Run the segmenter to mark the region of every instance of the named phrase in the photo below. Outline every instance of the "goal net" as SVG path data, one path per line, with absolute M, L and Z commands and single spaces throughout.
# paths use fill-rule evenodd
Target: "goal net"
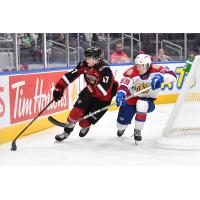
M 171 113 L 169 118 L 163 131 L 162 136 L 158 141 L 158 146 L 163 148 L 174 149 L 187 149 L 191 150 L 200 149 L 200 56 L 196 56 L 189 73 L 184 83 L 183 82 L 183 87 L 179 95 L 176 103 Z

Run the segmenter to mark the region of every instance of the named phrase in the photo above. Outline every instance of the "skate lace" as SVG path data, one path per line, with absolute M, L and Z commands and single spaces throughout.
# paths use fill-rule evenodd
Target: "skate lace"
M 141 136 L 141 131 L 137 130 L 135 130 L 134 133 L 135 136 Z
M 90 128 L 84 128 L 80 131 L 84 134 L 86 132 L 88 132 L 86 131 Z
M 58 136 L 60 136 L 60 138 L 62 138 L 68 137 L 69 134 L 65 132 L 64 132 Z

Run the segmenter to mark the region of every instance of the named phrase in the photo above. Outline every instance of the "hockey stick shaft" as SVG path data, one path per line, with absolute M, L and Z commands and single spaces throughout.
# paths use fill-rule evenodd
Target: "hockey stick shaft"
M 11 150 L 15 151 L 17 148 L 16 144 L 16 140 L 28 129 L 31 125 L 44 111 L 53 103 L 54 99 L 50 101 L 38 115 L 24 128 L 16 137 L 13 141 L 12 143 L 12 147 Z
M 67 125 L 70 125 L 81 121 L 88 118 L 93 116 L 105 110 L 106 110 L 111 107 L 116 105 L 116 103 L 113 103 L 105 107 L 93 112 L 88 114 L 89 115 L 85 115 L 85 116 L 80 118 L 78 121 L 71 123 L 67 123 Z M 65 127 L 66 125 L 66 123 L 63 123 L 58 121 L 51 116 L 48 117 L 48 118 L 50 122 L 58 126 Z M 150 89 L 152 87 L 150 86 L 140 91 L 135 93 L 132 95 L 128 96 L 125 100 L 128 100 L 135 96 L 137 96 L 137 95 L 142 93 Z
M 106 110 L 111 107 L 116 105 L 116 103 L 113 103 L 103 108 L 93 112 L 81 118 L 80 117 L 80 121 L 87 118 L 99 113 L 105 110 Z M 146 91 L 150 89 L 151 87 L 150 86 L 146 88 L 138 92 L 137 92 L 132 95 L 131 95 L 124 99 L 127 100 L 128 100 L 134 97 L 135 96 L 139 95 L 137 94 L 141 94 L 141 93 Z

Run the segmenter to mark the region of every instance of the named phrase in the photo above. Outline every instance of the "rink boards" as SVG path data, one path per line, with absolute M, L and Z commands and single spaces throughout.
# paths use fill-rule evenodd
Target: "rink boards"
M 58 69 L 42 70 L 35 70 L 19 72 L 5 73 L 0 73 L 0 144 L 2 144 L 10 141 L 42 110 L 52 98 L 53 89 L 57 81 L 63 74 L 67 72 L 66 68 L 56 68 Z M 61 101 L 53 103 L 38 120 L 34 122 L 31 126 L 24 134 L 27 135 L 53 126 L 47 121 L 47 115 L 54 115 L 58 119 L 65 122 L 68 112 L 76 100 L 79 92 L 85 87 L 85 84 L 82 76 L 81 76 L 65 90 L 64 96 Z M 176 72 L 177 78 L 177 82 L 172 84 L 162 85 L 162 91 L 156 102 L 158 104 L 174 103 L 185 79 L 186 75 L 183 70 L 185 62 L 169 62 L 167 63 L 155 63 L 155 65 L 161 65 L 165 67 L 168 67 Z M 132 64 L 128 64 L 126 65 L 115 65 L 111 67 L 116 80 L 119 82 L 125 70 L 132 66 Z M 110 110 L 118 109 L 116 107 L 112 107 Z M 68 68 L 70 71 L 72 68 Z

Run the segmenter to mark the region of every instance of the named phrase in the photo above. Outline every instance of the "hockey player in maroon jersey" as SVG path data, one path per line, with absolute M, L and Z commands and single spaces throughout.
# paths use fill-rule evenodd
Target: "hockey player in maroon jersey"
M 85 52 L 85 60 L 78 63 L 74 70 L 65 74 L 61 78 L 57 83 L 53 95 L 56 102 L 61 99 L 63 95 L 65 88 L 82 74 L 83 74 L 86 83 L 86 87 L 79 93 L 79 96 L 68 116 L 66 126 L 63 133 L 56 135 L 55 139 L 58 141 L 61 141 L 67 138 L 73 130 L 77 121 L 83 116 L 100 109 L 111 104 L 112 99 L 115 95 L 118 87 L 118 83 L 114 79 L 112 72 L 107 63 L 104 62 L 101 58 L 102 51 L 100 48 L 96 48 L 92 47 L 93 48 L 88 48 Z M 79 133 L 79 137 L 84 137 L 88 132 L 92 124 L 94 124 L 105 114 L 107 110 L 99 113 L 93 116 L 83 120 L 79 122 L 80 127 L 82 128 Z
M 136 142 L 142 140 L 141 131 L 145 123 L 146 119 L 147 113 L 154 111 L 155 107 L 154 102 L 159 94 L 160 92 L 161 84 L 164 82 L 168 83 L 176 81 L 176 74 L 172 71 L 167 68 L 163 68 L 162 66 L 156 66 L 151 64 L 151 59 L 149 55 L 143 54 L 139 54 L 135 60 L 135 65 L 127 70 L 124 75 L 120 83 L 116 97 L 116 101 L 117 105 L 120 109 L 118 114 L 117 125 L 118 130 L 117 134 L 120 138 L 124 133 L 125 129 L 126 129 L 129 123 L 130 125 L 134 116 L 135 116 L 134 138 Z M 150 89 L 137 95 L 130 99 L 126 101 L 125 98 L 150 86 Z

